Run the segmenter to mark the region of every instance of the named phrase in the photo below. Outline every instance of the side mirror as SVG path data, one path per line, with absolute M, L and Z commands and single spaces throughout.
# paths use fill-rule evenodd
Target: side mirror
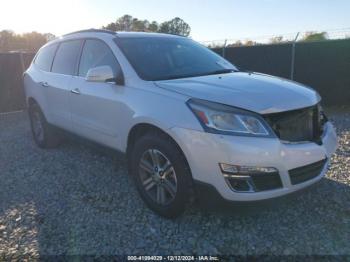
M 115 76 L 111 67 L 109 66 L 98 66 L 100 67 L 91 68 L 87 73 L 86 77 L 86 81 L 91 82 L 113 82 L 119 85 L 123 85 L 124 83 L 124 79 L 122 74 L 118 76 Z

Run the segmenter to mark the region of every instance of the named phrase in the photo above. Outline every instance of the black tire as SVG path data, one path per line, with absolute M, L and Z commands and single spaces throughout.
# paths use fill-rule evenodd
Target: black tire
M 134 145 L 129 155 L 129 165 L 132 177 L 133 177 L 138 191 L 141 197 L 149 208 L 159 215 L 166 218 L 174 218 L 180 216 L 185 210 L 192 196 L 192 187 L 193 183 L 191 173 L 186 160 L 183 154 L 176 144 L 166 135 L 159 132 L 154 132 L 145 135 L 138 139 Z M 155 151 L 160 152 L 171 162 L 174 172 L 171 174 L 176 176 L 177 188 L 172 200 L 168 203 L 164 204 L 160 204 L 150 197 L 145 188 L 142 181 L 140 163 L 145 153 L 150 150 L 157 150 Z
M 58 146 L 61 142 L 62 140 L 62 136 L 57 128 L 56 128 L 48 123 L 38 104 L 32 104 L 29 108 L 29 115 L 31 126 L 31 127 L 33 138 L 36 144 L 41 148 L 54 148 Z M 37 128 L 40 128 L 36 125 L 41 125 L 41 130 L 40 135 Z

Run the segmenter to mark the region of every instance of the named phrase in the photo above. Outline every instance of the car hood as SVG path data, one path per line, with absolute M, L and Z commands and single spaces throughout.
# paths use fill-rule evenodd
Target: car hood
M 155 85 L 168 90 L 186 95 L 192 98 L 197 98 L 233 106 L 263 114 L 280 112 L 307 107 L 314 105 L 320 101 L 320 97 L 317 92 L 307 87 L 289 80 L 280 78 L 257 73 L 234 72 L 234 73 L 187 78 L 172 80 L 155 81 Z

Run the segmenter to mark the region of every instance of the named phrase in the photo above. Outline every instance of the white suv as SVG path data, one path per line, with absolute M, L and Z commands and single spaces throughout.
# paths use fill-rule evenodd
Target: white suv
M 45 148 L 56 146 L 60 141 L 60 129 L 68 131 L 127 154 L 129 168 L 141 197 L 152 210 L 165 217 L 175 217 L 183 212 L 193 193 L 200 199 L 210 202 L 214 200 L 246 202 L 274 198 L 302 189 L 318 181 L 325 175 L 330 157 L 337 147 L 337 139 L 333 126 L 326 118 L 320 106 L 320 96 L 312 89 L 288 80 L 256 73 L 240 71 L 233 65 L 208 49 L 187 38 L 163 34 L 116 32 L 100 30 L 85 30 L 66 35 L 45 45 L 41 48 L 24 76 L 24 83 L 34 139 L 38 146 Z

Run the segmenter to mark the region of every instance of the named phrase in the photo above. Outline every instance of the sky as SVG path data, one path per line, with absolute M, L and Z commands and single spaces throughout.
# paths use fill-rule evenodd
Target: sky
M 186 21 L 191 27 L 191 37 L 198 41 L 203 41 L 229 39 L 241 39 L 309 31 L 317 31 L 350 28 L 350 0 L 58 0 L 54 1 L 48 0 L 0 0 L 0 30 L 9 29 L 17 33 L 36 31 L 42 33 L 52 33 L 58 36 L 70 32 L 83 29 L 100 27 L 114 21 L 119 17 L 125 14 L 129 14 L 140 19 L 162 22 L 178 16 Z

